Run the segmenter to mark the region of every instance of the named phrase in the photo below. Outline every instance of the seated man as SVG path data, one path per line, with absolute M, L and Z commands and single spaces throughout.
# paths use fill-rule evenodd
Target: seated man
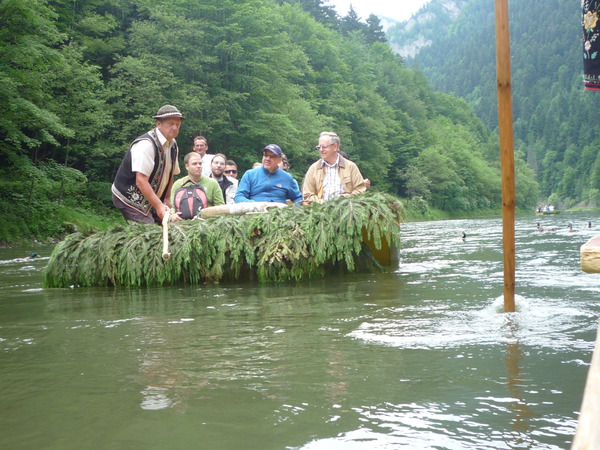
M 280 169 L 282 169 L 286 171 L 287 172 L 289 172 L 290 168 L 289 160 L 285 154 L 283 154 L 280 163 L 278 164 Z
M 184 162 L 188 175 L 176 181 L 173 185 L 171 195 L 171 204 L 174 204 L 175 194 L 179 188 L 196 184 L 201 185 L 204 189 L 207 196 L 208 206 L 216 206 L 224 204 L 222 193 L 218 183 L 214 180 L 202 174 L 203 167 L 202 156 L 195 152 L 190 152 L 184 156 Z
M 319 144 L 316 148 L 320 151 L 321 159 L 311 165 L 305 176 L 303 184 L 303 195 L 305 203 L 316 202 L 321 203 L 343 195 L 356 195 L 366 192 L 366 184 L 356 164 L 340 155 L 340 139 L 337 134 L 330 132 L 321 132 L 319 139 Z
M 279 168 L 278 164 L 281 160 L 283 153 L 280 147 L 274 144 L 269 144 L 263 149 L 262 166 L 248 171 L 243 176 L 238 187 L 235 198 L 236 203 L 252 201 L 270 201 L 284 203 L 288 200 L 294 203 L 299 203 L 302 199 L 302 195 L 299 190 L 298 184 L 290 174 Z
M 226 204 L 233 204 L 235 199 L 235 194 L 239 183 L 237 179 L 224 175 L 227 161 L 225 155 L 219 153 L 214 155 L 211 164 L 211 173 L 210 177 L 218 182 L 224 199 Z
M 238 172 L 237 165 L 234 160 L 227 160 L 226 163 L 225 170 L 224 172 L 226 176 L 237 179 Z

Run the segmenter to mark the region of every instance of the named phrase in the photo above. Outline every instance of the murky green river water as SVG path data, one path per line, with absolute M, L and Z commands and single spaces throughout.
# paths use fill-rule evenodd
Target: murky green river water
M 451 221 L 402 224 L 403 245 L 398 270 L 391 273 L 350 275 L 286 284 L 214 284 L 156 289 L 41 289 L 41 274 L 51 248 L 0 249 L 0 448 L 5 449 L 384 449 L 567 449 L 573 437 L 600 313 L 600 275 L 580 272 L 579 247 L 590 237 L 600 233 L 600 219 L 588 213 L 564 213 L 556 216 L 519 218 L 517 225 L 517 314 L 502 314 L 501 220 Z M 43 256 L 33 263 L 9 261 L 34 251 Z M 537 221 L 556 231 L 537 232 Z M 566 226 L 569 221 L 580 231 L 569 232 Z M 587 229 L 588 219 L 597 226 Z

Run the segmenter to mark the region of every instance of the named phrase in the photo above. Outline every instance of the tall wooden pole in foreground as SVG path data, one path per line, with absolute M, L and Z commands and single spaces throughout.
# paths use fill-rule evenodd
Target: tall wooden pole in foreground
M 508 0 L 495 0 L 496 48 L 498 107 L 498 114 L 500 138 L 501 168 L 503 216 L 503 252 L 504 274 L 504 312 L 515 312 L 515 192 L 513 124 L 511 90 L 510 43 L 508 13 Z

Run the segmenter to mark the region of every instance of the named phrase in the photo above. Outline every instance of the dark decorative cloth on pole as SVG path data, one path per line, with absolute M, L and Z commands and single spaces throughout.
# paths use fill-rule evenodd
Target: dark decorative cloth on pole
M 600 0 L 582 0 L 582 21 L 583 43 L 583 68 L 584 88 L 590 90 L 596 90 L 600 91 L 600 25 L 599 21 L 600 5 Z

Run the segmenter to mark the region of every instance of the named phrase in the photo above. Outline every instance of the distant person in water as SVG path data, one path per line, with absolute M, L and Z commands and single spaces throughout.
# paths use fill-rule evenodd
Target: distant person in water
M 275 144 L 270 144 L 263 148 L 262 166 L 248 171 L 243 176 L 239 184 L 235 197 L 235 203 L 254 201 L 269 201 L 285 203 L 289 200 L 293 203 L 299 203 L 302 199 L 302 195 L 295 179 L 287 172 L 279 168 L 279 162 L 281 161 L 283 153 L 280 147 Z
M 347 196 L 360 194 L 366 192 L 366 184 L 356 164 L 340 155 L 340 138 L 336 133 L 324 131 L 320 134 L 317 147 L 321 158 L 310 166 L 305 176 L 302 189 L 304 201 L 308 203 L 315 202 L 321 203 L 342 196 Z
M 32 253 L 30 256 L 21 258 L 16 258 L 9 261 L 13 262 L 28 262 L 33 260 L 37 257 L 38 257 L 37 253 Z
M 176 107 L 171 105 L 163 105 L 153 117 L 155 121 L 155 128 L 135 139 L 126 153 L 116 175 L 112 188 L 113 205 L 121 211 L 126 221 L 146 223 L 161 223 L 164 216 L 170 212 L 171 206 L 171 192 L 174 176 L 180 173 L 178 161 L 178 147 L 175 139 L 178 135 L 181 124 L 184 117 Z M 182 220 L 175 216 L 173 220 Z

